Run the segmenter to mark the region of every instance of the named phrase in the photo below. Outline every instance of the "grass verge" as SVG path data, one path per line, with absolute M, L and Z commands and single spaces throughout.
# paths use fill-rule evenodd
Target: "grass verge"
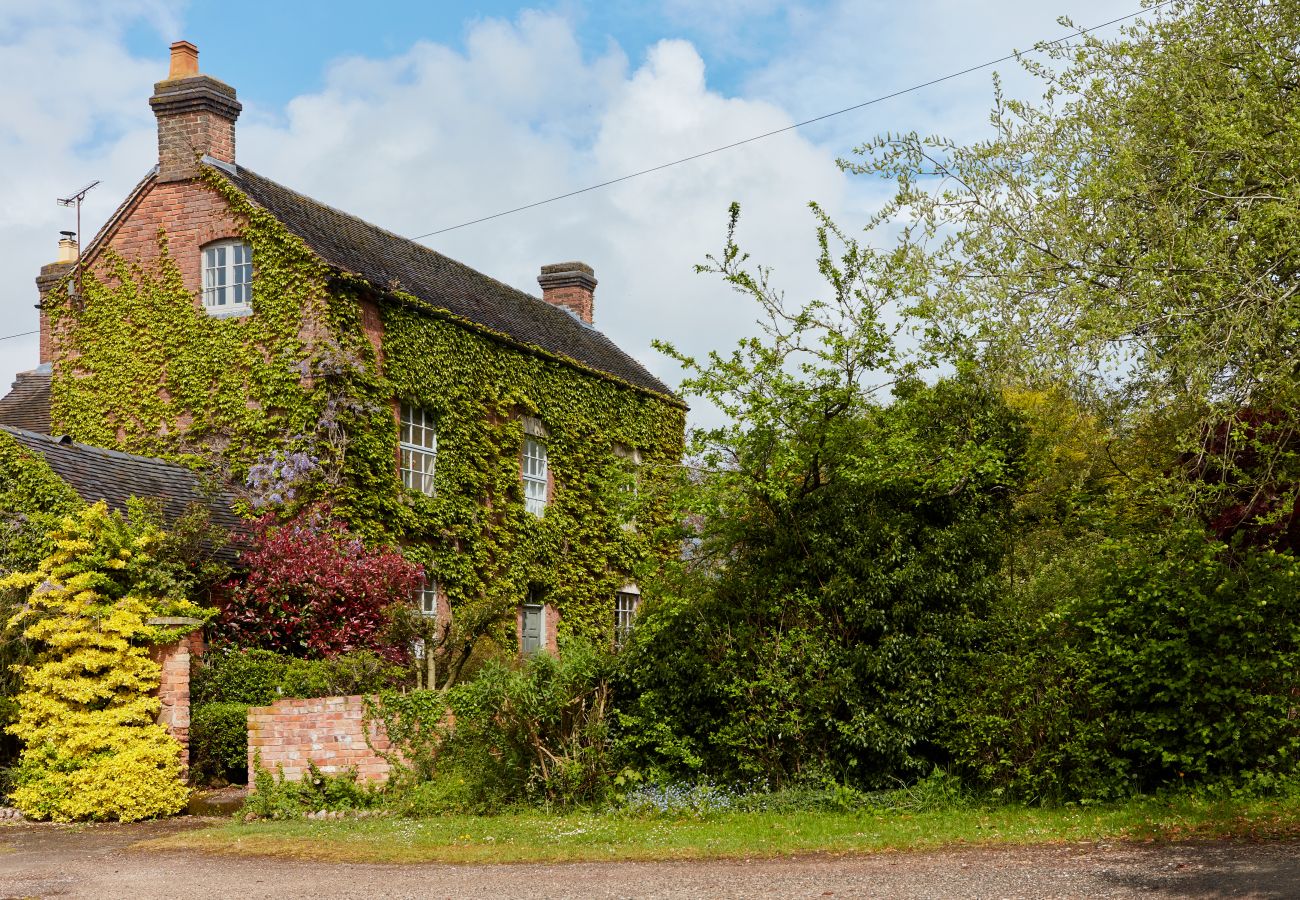
M 403 863 L 484 863 L 727 858 L 817 853 L 854 854 L 888 851 L 1103 840 L 1164 841 L 1207 839 L 1271 840 L 1300 838 L 1300 799 L 1262 801 L 1213 801 L 1182 799 L 1170 801 L 1142 800 L 1116 806 L 1047 809 L 1007 806 L 907 813 L 884 811 L 719 814 L 702 820 L 643 818 L 604 813 L 576 812 L 557 814 L 529 811 L 490 816 L 444 816 L 428 819 L 378 819 L 231 823 L 143 842 L 138 847 L 342 862 Z

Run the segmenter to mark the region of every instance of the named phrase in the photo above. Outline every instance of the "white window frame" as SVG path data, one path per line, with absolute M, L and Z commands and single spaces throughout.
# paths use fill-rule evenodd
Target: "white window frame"
M 628 586 L 615 593 L 614 610 L 614 640 L 616 648 L 622 646 L 630 632 L 638 615 L 641 599 L 639 591 L 633 586 Z
M 521 473 L 523 485 L 526 511 L 538 517 L 543 516 L 549 501 L 549 466 L 546 443 L 538 436 L 525 434 L 523 443 Z
M 399 464 L 400 476 L 405 487 L 430 496 L 434 496 L 437 452 L 437 435 L 433 416 L 426 409 L 402 401 L 399 413 Z
M 212 315 L 237 315 L 252 312 L 253 271 L 252 247 L 247 242 L 236 238 L 214 242 L 201 248 L 201 258 L 203 287 L 202 296 L 204 308 Z
M 417 585 L 414 591 L 414 598 L 416 607 L 421 616 L 427 619 L 437 620 L 439 616 L 439 584 L 437 580 L 432 578 L 428 578 L 421 584 Z

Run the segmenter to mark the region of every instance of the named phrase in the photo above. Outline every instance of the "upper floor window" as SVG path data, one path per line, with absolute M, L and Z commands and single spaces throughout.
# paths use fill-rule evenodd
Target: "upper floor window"
M 203 303 L 209 312 L 236 312 L 250 309 L 252 297 L 252 251 L 248 243 L 238 240 L 226 240 L 211 244 L 203 248 Z
M 522 475 L 526 511 L 539 517 L 543 515 L 548 502 L 549 484 L 549 474 L 547 448 L 544 442 L 545 430 L 539 421 L 531 417 L 525 417 L 524 424 L 525 435 L 523 444 Z
M 423 409 L 403 402 L 400 409 L 400 467 L 403 484 L 408 488 L 430 495 L 434 495 L 434 475 L 437 451 L 437 439 L 432 415 Z

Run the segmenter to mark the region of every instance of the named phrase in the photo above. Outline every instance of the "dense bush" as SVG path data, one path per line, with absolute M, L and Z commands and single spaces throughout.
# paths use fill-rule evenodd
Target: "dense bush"
M 331 657 L 366 648 L 397 662 L 410 656 L 408 647 L 393 636 L 389 608 L 396 604 L 407 604 L 423 571 L 393 549 L 369 547 L 343 523 L 332 518 L 327 507 L 308 508 L 290 522 L 280 524 L 272 513 L 259 520 L 251 545 L 241 554 L 240 563 L 247 577 L 233 583 L 214 630 L 214 641 L 234 647 L 265 649 L 305 658 Z
M 1091 558 L 1092 574 L 1075 582 L 1083 590 L 1063 596 L 1041 620 L 1030 625 L 977 668 L 951 741 L 969 776 L 1035 801 L 1118 796 L 1175 785 L 1212 782 L 1249 783 L 1260 789 L 1293 776 L 1300 758 L 1300 720 L 1293 715 L 1300 690 L 1300 564 L 1290 554 L 1251 550 L 1234 557 L 1231 548 L 1194 529 L 1175 528 L 1162 535 L 1108 542 Z
M 189 736 L 190 780 L 197 784 L 244 783 L 247 779 L 247 752 L 248 744 L 247 719 L 248 705 L 241 703 L 216 702 L 192 706 Z
M 382 805 L 389 797 L 385 785 L 359 782 L 356 772 L 351 770 L 333 775 L 322 772 L 310 761 L 302 779 L 286 780 L 281 773 L 258 768 L 255 775 L 254 790 L 247 799 L 241 814 L 244 819 L 291 819 L 310 813 L 325 811 L 340 813 L 374 809 Z
M 614 767 L 608 719 L 610 707 L 609 654 L 587 644 L 572 641 L 559 658 L 546 653 L 533 655 L 514 668 L 499 661 L 488 662 L 472 681 L 462 683 L 446 693 L 424 691 L 403 695 L 383 695 L 372 710 L 372 717 L 383 723 L 402 756 L 393 759 L 405 772 L 399 779 L 417 789 L 409 802 L 426 813 L 442 809 L 488 811 L 519 801 L 570 804 L 602 800 L 611 786 Z
M 109 511 L 102 502 L 66 519 L 50 539 L 56 550 L 33 571 L 14 573 L 3 580 L 0 588 L 31 591 L 14 622 L 35 648 L 32 664 L 22 667 L 17 720 L 10 730 L 24 743 L 18 764 L 13 770 L 12 802 L 31 818 L 70 821 L 91 819 L 128 821 L 175 813 L 183 807 L 189 794 L 181 778 L 180 747 L 157 720 L 160 665 L 150 658 L 149 645 L 174 640 L 178 634 L 146 624 L 158 616 L 202 616 L 204 612 L 186 598 L 194 589 L 189 562 L 165 557 L 166 537 L 141 507 L 132 505 L 130 517 Z
M 998 592 L 1012 494 L 1018 483 L 1025 439 L 1017 416 L 993 393 L 963 380 L 930 386 L 900 384 L 895 404 L 844 423 L 822 451 L 813 488 L 804 474 L 788 474 L 781 485 L 766 482 L 726 488 L 717 512 L 706 522 L 703 552 L 715 551 L 719 563 L 683 583 L 682 597 L 648 601 L 620 663 L 618 706 L 621 745 L 638 766 L 679 778 L 701 773 L 728 782 L 762 781 L 777 784 L 823 778 L 875 789 L 923 774 L 946 758 L 937 736 L 951 714 L 950 693 L 958 664 L 980 646 L 992 600 Z M 772 452 L 765 446 L 744 448 L 755 456 Z

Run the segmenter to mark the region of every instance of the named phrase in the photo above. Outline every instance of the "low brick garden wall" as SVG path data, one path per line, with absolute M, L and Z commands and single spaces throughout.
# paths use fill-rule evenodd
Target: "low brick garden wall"
M 305 774 L 309 761 L 324 773 L 336 774 L 355 768 L 361 781 L 383 781 L 390 775 L 390 765 L 377 751 L 387 752 L 392 746 L 381 726 L 372 724 L 368 746 L 364 720 L 364 697 L 354 696 L 280 700 L 269 706 L 250 708 L 248 715 L 249 748 L 248 753 L 249 784 L 254 782 L 256 761 L 260 758 L 261 767 L 275 774 L 280 767 L 287 780 L 298 780 Z

